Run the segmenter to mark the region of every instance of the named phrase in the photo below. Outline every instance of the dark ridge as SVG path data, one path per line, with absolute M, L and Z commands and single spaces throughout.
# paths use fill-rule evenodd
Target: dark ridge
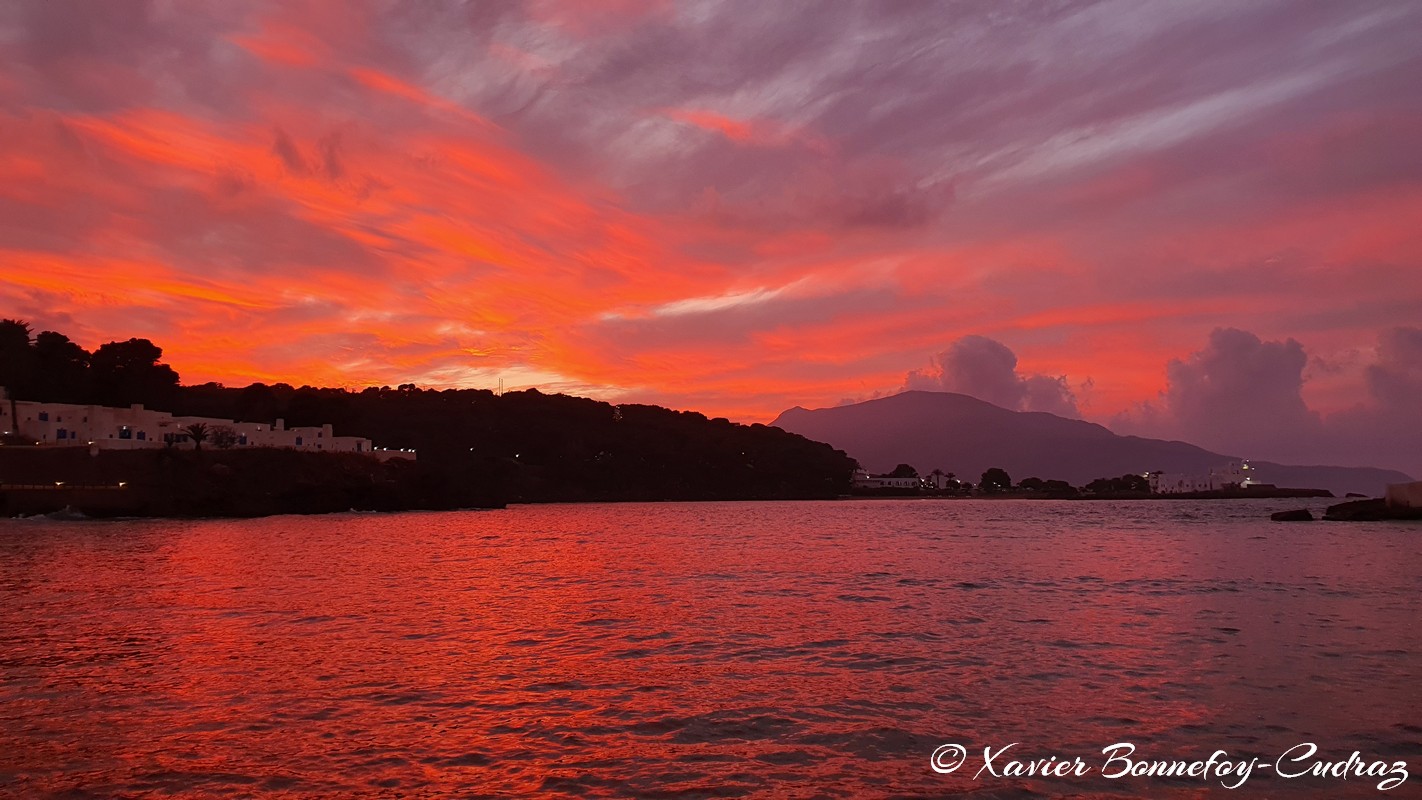
M 851 405 L 811 410 L 796 408 L 782 414 L 772 424 L 844 450 L 871 471 L 886 472 L 899 463 L 909 463 L 923 472 L 934 469 L 954 472 L 963 479 L 972 480 L 991 467 L 1001 467 L 1012 475 L 1064 480 L 1078 487 L 1098 478 L 1157 470 L 1178 473 L 1203 473 L 1242 456 L 1215 453 L 1187 443 L 1116 435 L 1101 425 L 1039 412 L 1014 412 L 962 394 L 913 391 Z M 1283 487 L 1326 489 L 1340 495 L 1351 491 L 1379 497 L 1386 484 L 1409 481 L 1409 477 L 1393 470 L 1323 466 L 1290 466 L 1251 460 L 1256 481 Z

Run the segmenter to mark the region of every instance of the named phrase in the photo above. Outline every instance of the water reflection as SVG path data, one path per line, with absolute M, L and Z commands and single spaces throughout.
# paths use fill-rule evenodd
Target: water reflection
M 499 512 L 270 518 L 246 521 L 0 524 L 1 791 L 19 796 L 121 796 L 154 792 L 230 796 L 917 796 L 985 790 L 991 794 L 1203 796 L 1227 791 L 1194 781 L 1067 779 L 973 782 L 969 774 L 934 775 L 927 759 L 939 743 L 1008 744 L 1099 763 L 1102 746 L 1130 740 L 1162 757 L 1200 757 L 1217 748 L 1271 758 L 1301 741 L 1399 759 L 1419 754 L 1417 599 L 1422 579 L 1414 525 L 1272 525 L 1267 503 L 1083 503 L 942 501 L 517 507 Z M 1262 778 L 1251 789 L 1326 797 L 1373 794 L 1372 785 Z

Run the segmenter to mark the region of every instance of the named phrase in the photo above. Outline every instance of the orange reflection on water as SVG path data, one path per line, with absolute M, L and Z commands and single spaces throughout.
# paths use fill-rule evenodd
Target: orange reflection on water
M 1049 795 L 1213 796 L 1220 787 L 1093 778 L 979 780 L 930 772 L 927 756 L 944 741 L 980 748 L 1018 742 L 1023 758 L 1078 757 L 1099 766 L 1103 746 L 1129 740 L 1156 759 L 1277 754 L 1301 740 L 1384 755 L 1416 746 L 1406 711 L 1416 706 L 1412 578 L 1419 564 L 1402 530 L 1341 525 L 1301 544 L 1285 530 L 1259 522 L 1259 504 L 926 501 L 513 507 L 509 511 L 273 518 L 241 521 L 74 523 L 0 522 L 0 629 L 5 637 L 0 719 L 10 744 L 0 756 L 0 782 L 27 797 L 81 790 L 104 796 L 168 791 L 216 796 L 637 796 L 648 794 L 884 795 L 1027 789 Z M 1303 782 L 1288 792 L 1330 797 L 1371 787 Z

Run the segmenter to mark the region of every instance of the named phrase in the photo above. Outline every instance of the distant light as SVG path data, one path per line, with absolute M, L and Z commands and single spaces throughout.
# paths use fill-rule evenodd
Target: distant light
M 117 484 L 119 488 L 123 488 L 126 487 L 127 483 L 126 481 L 121 481 Z
M 62 487 L 65 483 L 62 481 L 55 481 L 55 485 L 58 487 Z

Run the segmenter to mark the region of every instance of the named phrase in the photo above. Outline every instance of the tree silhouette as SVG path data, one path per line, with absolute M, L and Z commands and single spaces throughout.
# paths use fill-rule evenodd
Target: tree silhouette
M 17 407 L 18 394 L 28 390 L 34 371 L 34 354 L 32 349 L 31 328 L 27 322 L 14 319 L 0 320 L 0 384 L 5 387 L 9 400 L 12 436 L 22 436 Z
M 209 433 L 209 438 L 215 448 L 222 449 L 229 449 L 233 447 L 238 443 L 239 439 L 237 432 L 232 428 L 228 426 L 214 426 Z
M 894 470 L 889 473 L 890 477 L 901 478 L 916 478 L 920 476 L 915 468 L 910 465 L 901 463 L 894 468 Z
M 1119 492 L 1131 492 L 1148 493 L 1150 489 L 1148 478 L 1134 474 L 1126 474 L 1116 478 L 1099 478 L 1094 480 L 1085 487 L 1089 491 L 1096 493 Z
M 355 391 L 279 384 L 227 388 L 215 383 L 179 387 L 176 372 L 161 362 L 162 349 L 143 338 L 108 343 L 91 354 L 59 335 L 43 336 L 49 364 L 86 373 L 82 380 L 57 379 L 40 395 L 39 381 L 19 393 L 22 399 L 65 403 L 61 393 L 80 387 L 83 404 L 123 406 L 138 403 L 188 419 L 227 419 L 269 424 L 280 418 L 292 426 L 331 424 L 343 434 L 378 437 L 386 447 L 419 450 L 418 462 L 407 467 L 418 474 L 419 507 L 474 505 L 491 501 L 670 500 L 825 498 L 849 493 L 854 459 L 828 445 L 761 424 L 741 425 L 695 413 L 637 404 L 612 405 L 591 399 L 532 391 L 495 392 L 475 389 L 422 389 L 412 384 Z M 198 432 L 175 430 L 165 440 L 172 447 L 190 439 L 203 453 L 222 447 L 222 434 L 210 423 Z M 28 325 L 13 343 L 18 353 L 40 349 L 29 344 Z M 13 358 L 3 363 L 10 368 L 23 360 Z
M 133 338 L 125 342 L 110 342 L 98 348 L 90 358 L 90 372 L 95 400 L 103 405 L 122 406 L 137 403 L 153 406 L 165 404 L 174 396 L 179 383 L 179 376 L 172 368 L 159 362 L 163 351 L 149 340 Z
M 265 384 L 254 383 L 239 391 L 233 411 L 235 418 L 250 421 L 269 421 L 281 416 L 280 405 L 275 391 Z
M 195 451 L 200 451 L 202 442 L 206 441 L 212 436 L 213 430 L 205 423 L 194 423 L 180 429 L 182 433 L 194 442 L 194 446 Z
M 83 403 L 88 397 L 88 373 L 90 354 L 63 334 L 52 331 L 44 331 L 36 336 L 33 347 L 34 365 L 33 399 L 39 399 L 46 402 Z
M 980 484 L 983 491 L 993 493 L 1006 491 L 1011 488 L 1012 482 L 1009 474 L 1004 469 L 994 467 L 988 469 L 982 474 Z

